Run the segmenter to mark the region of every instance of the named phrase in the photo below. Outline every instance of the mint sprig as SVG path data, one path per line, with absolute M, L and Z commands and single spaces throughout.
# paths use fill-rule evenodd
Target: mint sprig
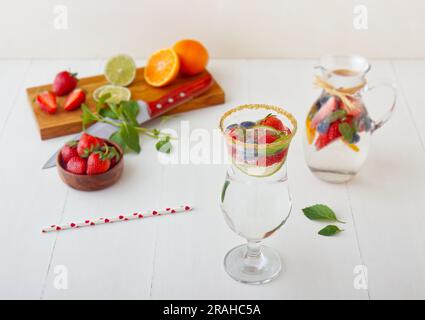
M 136 101 L 124 101 L 118 104 L 106 103 L 107 99 L 110 97 L 109 93 L 100 97 L 100 98 L 96 105 L 96 111 L 92 112 L 85 103 L 82 106 L 83 115 L 82 113 L 83 131 L 89 123 L 100 122 L 109 124 L 114 126 L 118 129 L 108 138 L 121 146 L 124 151 L 128 148 L 139 154 L 141 150 L 139 134 L 142 134 L 159 140 L 157 144 L 156 149 L 161 152 L 170 153 L 172 148 L 170 141 L 171 137 L 168 133 L 164 133 L 157 129 L 149 129 L 140 127 L 137 121 L 137 117 L 140 107 Z

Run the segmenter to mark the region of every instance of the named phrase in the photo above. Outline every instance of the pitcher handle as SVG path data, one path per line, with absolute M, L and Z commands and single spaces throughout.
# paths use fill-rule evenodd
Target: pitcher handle
M 383 126 L 390 118 L 394 112 L 397 98 L 397 89 L 395 85 L 393 84 L 386 83 L 382 83 L 377 85 L 369 87 L 368 86 L 367 92 L 370 91 L 381 88 L 390 88 L 392 92 L 393 96 L 392 103 L 389 110 L 378 120 L 377 121 L 373 121 L 373 124 L 372 133 L 376 130 Z

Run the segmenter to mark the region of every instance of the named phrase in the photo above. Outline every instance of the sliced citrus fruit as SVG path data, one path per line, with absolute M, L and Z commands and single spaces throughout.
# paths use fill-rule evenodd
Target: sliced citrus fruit
M 177 77 L 180 67 L 180 62 L 178 57 L 176 53 L 173 49 L 170 48 L 157 51 L 151 55 L 144 70 L 144 74 L 146 82 L 151 85 L 157 87 L 161 87 L 166 85 L 173 81 Z
M 110 58 L 106 63 L 104 72 L 107 80 L 112 84 L 122 86 L 126 86 L 132 83 L 136 75 L 136 65 L 134 61 L 131 57 L 126 55 L 121 54 Z
M 105 85 L 96 89 L 93 93 L 93 97 L 95 101 L 99 101 L 102 96 L 109 93 L 111 96 L 105 101 L 108 103 L 119 103 L 122 101 L 129 101 L 131 97 L 131 92 L 128 88 L 114 85 Z

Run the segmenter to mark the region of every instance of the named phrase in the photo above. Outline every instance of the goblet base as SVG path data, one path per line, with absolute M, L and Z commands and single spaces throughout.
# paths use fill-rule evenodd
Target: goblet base
M 248 245 L 241 245 L 234 248 L 227 253 L 224 259 L 224 266 L 227 273 L 236 281 L 247 284 L 263 284 L 271 281 L 278 277 L 282 270 L 282 265 L 280 257 L 277 251 L 269 247 L 262 246 L 259 254 L 257 257 L 247 256 L 248 249 Z

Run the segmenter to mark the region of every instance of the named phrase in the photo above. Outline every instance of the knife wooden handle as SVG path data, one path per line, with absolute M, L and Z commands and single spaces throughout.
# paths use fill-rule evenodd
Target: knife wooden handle
M 194 81 L 186 83 L 163 96 L 157 100 L 148 102 L 148 111 L 151 118 L 154 118 L 185 102 L 190 100 L 194 97 L 206 91 L 212 86 L 213 82 L 212 76 L 208 74 Z

